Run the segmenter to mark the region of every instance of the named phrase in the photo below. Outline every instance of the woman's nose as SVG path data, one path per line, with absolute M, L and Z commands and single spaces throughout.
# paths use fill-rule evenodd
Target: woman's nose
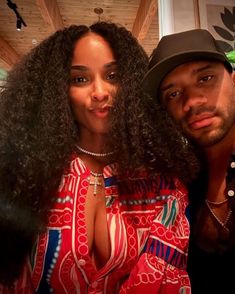
M 101 101 L 107 99 L 109 96 L 109 87 L 108 83 L 102 80 L 102 79 L 98 79 L 94 81 L 93 87 L 91 95 L 91 98 L 94 100 Z

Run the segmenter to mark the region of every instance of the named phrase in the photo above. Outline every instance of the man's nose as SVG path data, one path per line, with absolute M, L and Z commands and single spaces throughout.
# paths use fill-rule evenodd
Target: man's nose
M 203 92 L 197 89 L 188 89 L 184 91 L 184 103 L 183 108 L 185 112 L 187 112 L 191 109 L 202 105 L 206 103 L 207 102 L 207 98 Z

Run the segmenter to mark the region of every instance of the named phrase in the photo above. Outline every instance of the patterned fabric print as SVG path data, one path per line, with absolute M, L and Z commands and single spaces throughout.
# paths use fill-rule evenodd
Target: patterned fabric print
M 185 213 L 188 204 L 186 194 L 183 186 L 176 180 L 176 186 L 174 190 L 172 184 L 170 189 L 165 189 L 164 185 L 160 187 L 160 195 L 167 200 L 163 202 L 158 202 L 155 207 L 156 211 L 154 220 L 152 222 L 148 238 L 140 258 L 135 268 L 132 270 L 128 280 L 122 286 L 120 293 L 134 293 L 139 294 L 144 292 L 149 293 L 191 293 L 190 282 L 187 274 L 185 270 L 186 266 L 188 246 L 189 230 L 189 223 Z
M 191 289 L 189 280 L 188 276 L 186 272 L 170 265 L 167 266 L 165 262 L 161 259 L 157 258 L 153 255 L 144 253 L 141 256 L 138 263 L 135 268 L 131 272 L 129 278 L 122 286 L 119 292 L 121 294 L 131 294 L 154 293 L 158 293 L 163 294 L 167 293 L 174 294 L 191 294 Z
M 48 235 L 45 235 L 45 238 L 48 238 L 47 241 L 47 248 L 45 252 L 45 246 L 43 246 L 41 242 L 40 246 L 41 248 L 40 256 L 42 256 L 46 253 L 45 258 L 45 262 L 42 275 L 42 284 L 41 282 L 37 290 L 38 294 L 39 293 L 49 294 L 51 290 L 50 286 L 51 274 L 56 263 L 59 255 L 61 240 L 61 231 L 59 230 L 49 230 Z M 42 238 L 42 241 L 45 242 L 44 238 Z M 42 268 L 39 267 L 39 272 Z M 40 251 L 38 248 L 38 252 Z
M 185 211 L 187 204 L 187 196 L 183 186 L 177 181 L 159 176 L 155 179 L 149 179 L 144 172 L 129 176 L 128 180 L 116 178 L 116 165 L 107 166 L 104 170 L 107 220 L 111 249 L 111 256 L 103 268 L 97 270 L 93 264 L 89 254 L 85 222 L 85 201 L 89 183 L 88 179 L 90 172 L 78 157 L 71 162 L 70 170 L 63 177 L 54 206 L 50 213 L 47 233 L 39 235 L 30 283 L 30 276 L 22 278 L 17 284 L 14 294 L 23 293 L 89 294 L 108 293 L 143 293 L 146 289 L 146 293 L 186 293 L 190 287 L 188 277 L 184 269 L 187 255 L 189 229 Z M 29 290 L 29 283 L 34 286 Z
M 155 255 L 161 258 L 170 264 L 179 268 L 185 269 L 187 261 L 187 252 L 188 240 L 189 232 L 188 221 L 185 217 L 182 218 L 185 212 L 186 206 L 181 207 L 180 203 L 185 203 L 184 194 L 179 195 L 175 195 L 171 194 L 173 195 L 169 195 L 167 203 L 163 207 L 162 211 L 158 215 L 154 221 L 151 228 L 151 233 L 149 238 L 145 246 L 144 251 Z M 166 230 L 166 228 L 170 228 L 170 230 Z

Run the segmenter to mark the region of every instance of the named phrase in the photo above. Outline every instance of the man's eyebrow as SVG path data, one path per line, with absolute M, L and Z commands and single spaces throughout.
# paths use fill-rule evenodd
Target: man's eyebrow
M 213 68 L 213 65 L 209 64 L 206 65 L 198 68 L 193 71 L 193 74 L 199 73 L 205 70 Z
M 205 64 L 207 65 L 198 68 L 194 70 L 193 71 L 192 73 L 193 75 L 204 71 L 208 69 L 214 68 L 213 67 L 213 65 L 209 64 Z M 167 90 L 172 87 L 174 87 L 174 84 L 173 83 L 169 83 L 171 84 L 167 84 L 166 86 L 160 88 L 160 91 L 163 92 Z
M 174 86 L 174 85 L 175 84 L 171 83 L 169 84 L 168 84 L 164 87 L 160 87 L 160 92 L 163 92 Z

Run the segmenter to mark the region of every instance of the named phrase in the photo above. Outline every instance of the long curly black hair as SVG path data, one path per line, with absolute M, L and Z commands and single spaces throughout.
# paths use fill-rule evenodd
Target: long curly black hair
M 109 144 L 116 152 L 115 160 L 119 163 L 121 172 L 128 168 L 133 169 L 140 167 L 148 168 L 152 173 L 159 172 L 179 177 L 186 182 L 194 176 L 197 164 L 189 148 L 164 111 L 154 104 L 151 98 L 146 95 L 141 88 L 141 81 L 147 69 L 148 57 L 135 38 L 124 27 L 111 23 L 99 22 L 89 26 L 71 26 L 55 33 L 32 50 L 12 70 L 8 76 L 5 90 L 1 93 L 0 102 L 0 232 L 2 238 L 0 244 L 0 282 L 9 285 L 18 277 L 26 257 L 32 248 L 33 243 L 37 234 L 45 229 L 48 209 L 55 194 L 63 172 L 69 165 L 72 155 L 75 151 L 78 138 L 78 127 L 71 110 L 69 95 L 70 79 L 70 69 L 74 46 L 77 40 L 91 31 L 100 35 L 110 44 L 118 63 L 120 86 L 113 110 Z

